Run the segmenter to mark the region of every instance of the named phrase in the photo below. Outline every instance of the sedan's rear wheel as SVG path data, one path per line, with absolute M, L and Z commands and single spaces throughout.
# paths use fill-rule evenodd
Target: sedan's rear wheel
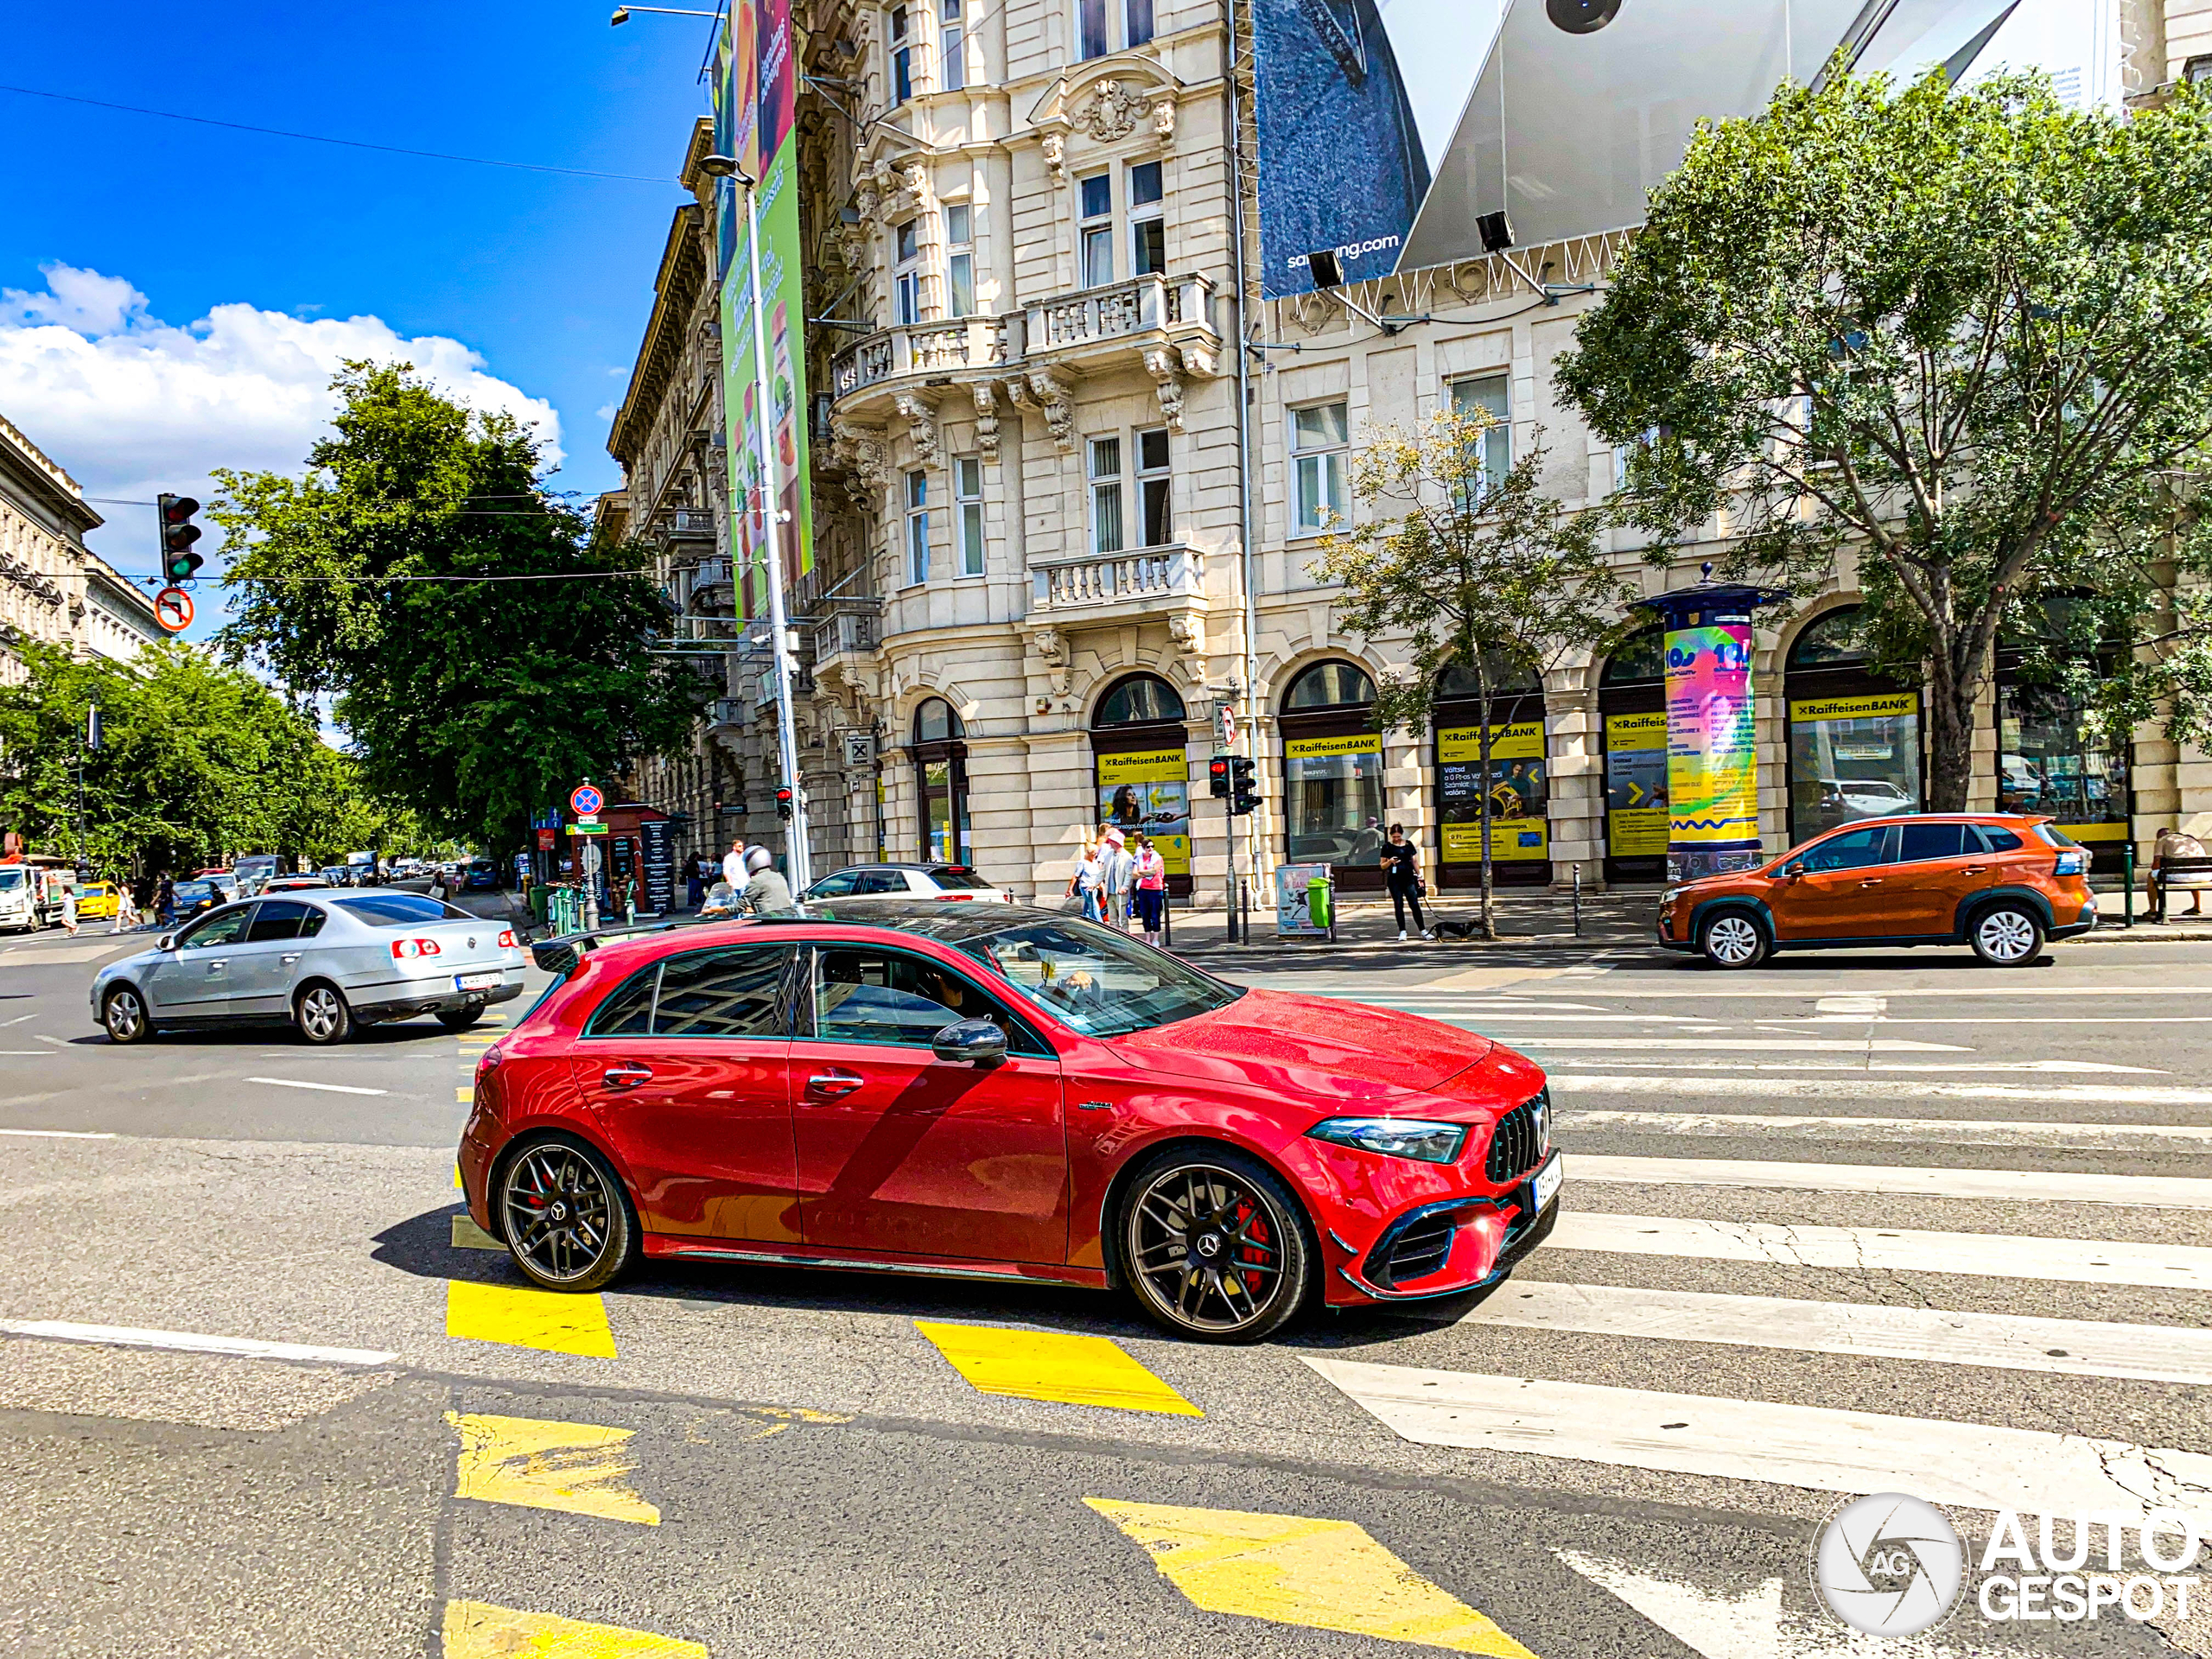
M 2003 967 L 2022 966 L 2036 959 L 2044 944 L 2044 931 L 2039 919 L 2024 906 L 2001 903 L 1983 912 L 1974 922 L 1969 939 L 1977 956 L 1986 963 Z
M 1766 956 L 1768 943 L 1766 934 L 1756 918 L 1745 911 L 1728 910 L 1709 918 L 1700 931 L 1700 951 L 1714 967 L 1725 969 L 1747 969 L 1754 966 Z
M 106 995 L 102 1010 L 102 1023 L 111 1040 L 119 1045 L 137 1043 L 152 1035 L 153 1029 L 143 1000 L 135 988 L 127 985 L 116 988 Z
M 1257 1161 L 1230 1148 L 1168 1150 L 1138 1171 L 1130 1182 L 1118 1223 L 1122 1267 L 1140 1303 L 1153 1319 L 1179 1335 L 1223 1343 L 1254 1343 L 1281 1327 L 1299 1312 L 1307 1297 L 1314 1255 L 1299 1207 L 1281 1182 Z
M 481 1020 L 486 1010 L 481 1004 L 459 1010 L 438 1013 L 435 1016 L 438 1022 L 448 1030 L 461 1031 L 472 1027 Z
M 598 1290 L 626 1268 L 635 1250 L 638 1230 L 618 1175 L 594 1150 L 569 1140 L 545 1140 L 529 1144 L 505 1162 L 494 1198 L 510 1252 L 526 1276 L 546 1288 L 582 1293 Z
M 353 1029 L 353 1019 L 344 995 L 334 986 L 320 983 L 304 988 L 294 1000 L 295 1024 L 307 1041 L 321 1046 L 345 1042 Z

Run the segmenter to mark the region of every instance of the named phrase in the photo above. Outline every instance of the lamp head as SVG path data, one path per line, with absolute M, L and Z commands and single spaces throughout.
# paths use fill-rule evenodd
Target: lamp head
M 630 12 L 626 8 L 617 6 L 610 19 L 610 26 L 620 26 L 630 21 Z
M 716 153 L 702 157 L 696 165 L 699 172 L 711 177 L 719 178 L 734 177 L 743 182 L 751 183 L 751 180 L 742 170 L 737 160 L 732 156 Z

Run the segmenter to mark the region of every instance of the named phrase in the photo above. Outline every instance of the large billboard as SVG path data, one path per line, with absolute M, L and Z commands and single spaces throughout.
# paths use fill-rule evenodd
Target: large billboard
M 1345 283 L 1477 257 L 1505 230 L 1513 246 L 1533 246 L 1640 224 L 1649 189 L 1680 162 L 1697 121 L 1755 113 L 1785 79 L 1812 82 L 1840 48 L 1854 70 L 1907 79 L 1942 64 L 1961 83 L 2000 67 L 2044 68 L 2069 102 L 2116 107 L 2119 97 L 2118 0 L 1250 0 L 1256 76 L 1263 292 L 1272 297 L 1313 289 L 1312 255 L 1332 252 Z
M 740 0 L 730 8 L 718 52 L 715 102 L 718 151 L 734 157 L 759 184 L 760 263 L 768 345 L 768 408 L 761 408 L 756 358 L 751 253 L 742 187 L 721 180 L 717 198 L 725 409 L 732 517 L 731 545 L 741 616 L 764 615 L 766 609 L 767 489 L 763 487 L 764 458 L 773 454 L 774 506 L 779 509 L 785 582 L 790 584 L 812 568 L 810 470 L 805 417 L 804 278 L 794 115 L 796 84 L 790 0 Z

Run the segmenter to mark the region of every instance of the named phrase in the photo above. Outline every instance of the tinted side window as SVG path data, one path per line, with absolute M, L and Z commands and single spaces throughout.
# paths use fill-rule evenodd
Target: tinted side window
M 297 937 L 302 939 L 311 938 L 318 935 L 322 929 L 327 918 L 327 912 L 315 906 L 303 906 L 307 913 L 299 929 Z
M 293 939 L 300 936 L 306 919 L 312 914 L 320 918 L 319 913 L 311 912 L 306 906 L 293 902 L 264 900 L 256 909 L 246 939 L 250 943 Z
M 1965 826 L 1958 823 L 1910 823 L 1901 826 L 1901 849 L 1898 860 L 1904 862 L 1961 856 L 1962 851 Z
M 1884 863 L 1890 831 L 1888 826 L 1878 826 L 1847 832 L 1820 843 L 1802 856 L 1806 870 L 1815 872 L 1840 871 Z
M 878 870 L 861 873 L 855 889 L 855 894 L 879 894 L 904 893 L 909 891 L 906 873 L 899 870 Z
M 1998 826 L 1984 824 L 1978 827 L 1988 850 L 1993 853 L 2004 853 L 2019 850 L 2023 844 L 2019 837 L 2013 832 Z
M 791 950 L 786 946 L 754 946 L 674 957 L 664 961 L 653 1025 L 655 1036 L 754 1038 L 783 1036 L 785 1027 L 779 996 Z
M 842 897 L 852 893 L 858 878 L 858 873 L 849 870 L 840 872 L 823 879 L 813 887 L 810 896 L 815 898 Z
M 200 949 L 235 944 L 240 941 L 251 912 L 251 906 L 216 912 L 188 932 L 179 942 L 179 949 Z
M 585 1027 L 584 1036 L 645 1035 L 650 1031 L 653 1001 L 662 966 L 656 963 L 632 976 L 596 1008 Z

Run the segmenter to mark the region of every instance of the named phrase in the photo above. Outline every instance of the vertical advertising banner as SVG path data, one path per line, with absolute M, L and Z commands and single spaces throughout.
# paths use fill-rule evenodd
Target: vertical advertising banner
M 1606 759 L 1605 763 L 1607 838 L 1608 852 L 1615 858 L 1662 856 L 1668 851 L 1669 834 L 1668 800 L 1669 741 L 1667 715 L 1662 712 L 1609 715 L 1605 718 Z
M 1548 860 L 1544 732 L 1541 720 L 1491 728 L 1491 766 L 1487 780 L 1482 773 L 1478 727 L 1443 728 L 1437 733 L 1440 800 L 1441 808 L 1440 861 L 1446 863 L 1479 863 L 1482 855 L 1482 798 L 1486 791 L 1490 799 L 1491 855 L 1493 860 Z
M 1103 754 L 1096 758 L 1100 823 L 1114 824 L 1127 833 L 1141 830 L 1160 854 L 1166 874 L 1187 877 L 1191 873 L 1191 831 L 1187 754 L 1180 747 L 1153 751 Z
M 798 188 L 798 146 L 793 128 L 796 76 L 789 0 L 739 0 L 732 8 L 720 48 L 716 88 L 717 146 L 758 181 L 759 257 L 768 353 L 766 408 L 761 407 L 746 203 L 742 186 L 724 180 L 717 192 L 725 412 L 732 511 L 731 546 L 741 615 L 750 618 L 766 613 L 767 512 L 779 510 L 786 585 L 811 569 L 810 468 L 805 421 L 804 266 Z
M 1670 629 L 1665 638 L 1667 715 L 1669 876 L 1677 879 L 1736 868 L 1755 861 L 1759 845 L 1751 674 L 1752 627 L 1747 617 L 1717 620 L 1705 626 Z

